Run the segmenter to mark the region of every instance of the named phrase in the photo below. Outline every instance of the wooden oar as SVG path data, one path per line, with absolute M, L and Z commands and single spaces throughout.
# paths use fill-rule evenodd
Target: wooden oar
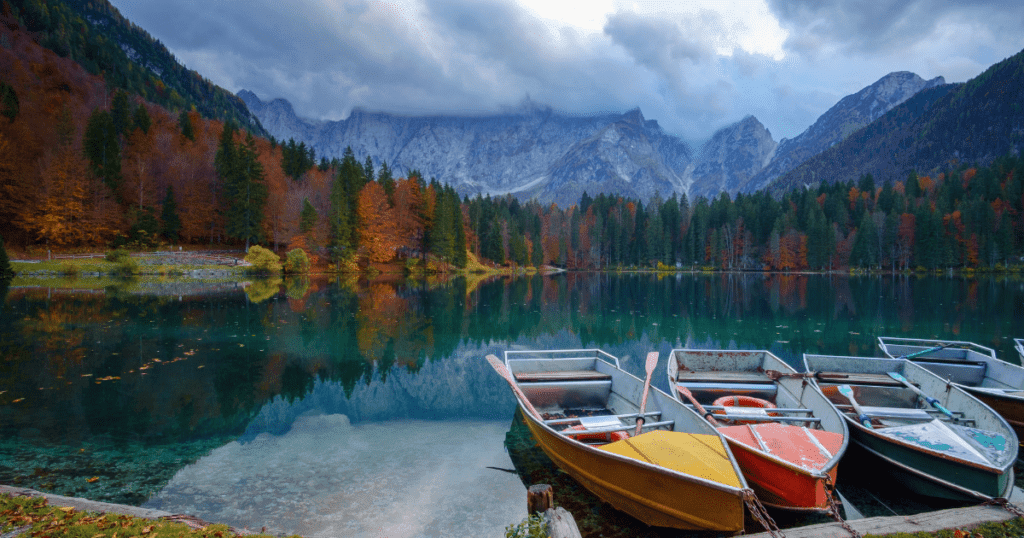
M 634 436 L 640 435 L 642 426 L 645 421 L 643 417 L 645 410 L 652 375 L 658 361 L 659 356 L 659 352 L 650 352 L 647 356 L 645 368 L 646 370 L 646 376 L 641 404 L 639 411 L 639 415 L 636 421 L 636 428 Z
M 487 355 L 486 358 L 496 372 L 504 378 L 509 384 L 514 392 L 519 398 L 529 412 L 539 420 L 543 420 L 539 412 L 535 409 L 516 383 L 512 375 L 497 357 L 493 355 Z
M 909 359 L 917 357 L 932 352 L 941 350 L 954 345 L 953 343 L 946 343 L 939 345 L 932 348 L 901 356 L 894 358 L 899 359 Z
M 952 412 L 940 404 L 936 398 L 930 396 L 914 385 L 901 374 L 894 372 L 889 372 L 888 375 L 892 378 L 906 386 L 926 400 L 932 406 L 954 421 L 956 420 Z
M 709 421 L 713 426 L 718 427 L 722 425 L 714 418 L 713 414 L 706 411 L 702 405 L 697 401 L 688 388 L 677 384 L 676 388 L 679 393 L 691 401 L 697 411 Z
M 859 415 L 858 419 L 863 425 L 869 429 L 873 429 L 870 417 L 868 417 L 855 399 L 852 388 L 848 385 L 837 386 L 837 390 L 850 401 L 855 411 Z

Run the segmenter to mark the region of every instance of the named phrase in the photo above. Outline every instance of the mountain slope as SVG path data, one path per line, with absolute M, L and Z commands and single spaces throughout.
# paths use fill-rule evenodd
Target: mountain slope
M 744 190 L 751 178 L 761 170 L 772 159 L 778 145 L 772 138 L 770 133 L 754 116 L 747 116 L 744 120 L 720 130 L 707 142 L 702 146 L 699 156 L 699 162 L 692 172 L 694 186 L 690 193 L 695 197 L 702 196 L 710 199 L 725 191 L 731 195 Z
M 910 72 L 893 72 L 854 94 L 845 97 L 823 114 L 806 130 L 792 139 L 783 139 L 770 163 L 739 189 L 744 192 L 754 192 L 763 188 L 773 180 L 839 142 L 860 128 L 870 123 L 919 92 L 945 83 L 943 76 L 927 81 Z
M 964 84 L 945 85 L 923 91 L 867 126 L 852 134 L 842 142 L 805 162 L 770 185 L 771 192 L 782 192 L 798 186 L 816 184 L 823 180 L 831 182 L 855 180 L 861 175 L 871 173 L 877 181 L 888 182 L 905 179 L 911 169 L 923 174 L 930 174 L 959 163 L 988 164 L 996 157 L 1012 152 L 1019 153 L 1024 145 L 1024 57 L 1023 51 L 993 66 L 974 79 Z
M 91 74 L 103 76 L 108 85 L 140 96 L 145 100 L 174 111 L 196 109 L 205 119 L 232 120 L 255 134 L 266 136 L 265 130 L 237 96 L 215 85 L 198 73 L 182 66 L 166 47 L 142 29 L 126 19 L 106 0 L 5 0 L 3 5 L 12 7 L 10 16 L 33 34 L 41 45 L 80 64 Z

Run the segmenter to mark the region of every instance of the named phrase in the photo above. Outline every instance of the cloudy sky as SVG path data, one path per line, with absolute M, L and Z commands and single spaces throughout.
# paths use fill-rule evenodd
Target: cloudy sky
M 572 114 L 641 108 L 646 118 L 658 120 L 666 131 L 696 141 L 752 113 L 779 139 L 797 135 L 837 101 L 893 71 L 912 71 L 927 79 L 943 75 L 947 82 L 965 82 L 993 64 L 1024 49 L 1024 3 L 1019 0 L 809 0 L 801 2 L 758 0 L 621 1 L 617 0 L 284 0 L 111 0 L 121 13 L 164 43 L 181 62 L 234 93 L 247 88 L 265 100 L 286 97 L 302 117 L 343 120 L 354 107 L 407 114 L 496 112 L 529 99 Z

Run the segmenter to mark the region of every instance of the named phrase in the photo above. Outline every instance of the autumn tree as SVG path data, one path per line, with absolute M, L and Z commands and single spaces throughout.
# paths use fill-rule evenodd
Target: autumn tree
M 364 186 L 359 195 L 358 213 L 361 226 L 359 233 L 360 241 L 360 250 L 371 263 L 381 263 L 389 261 L 394 257 L 398 245 L 393 222 L 393 212 L 388 204 L 386 194 L 379 183 L 372 182 Z

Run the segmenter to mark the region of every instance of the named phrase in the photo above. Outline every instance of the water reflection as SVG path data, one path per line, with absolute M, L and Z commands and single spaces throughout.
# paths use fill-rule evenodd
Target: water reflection
M 570 274 L 489 279 L 441 278 L 427 282 L 394 279 L 329 281 L 309 279 L 197 285 L 168 281 L 137 281 L 99 290 L 65 290 L 25 287 L 30 283 L 15 280 L 0 310 L 0 482 L 136 505 L 153 496 L 181 470 L 216 448 L 233 442 L 252 443 L 262 434 L 284 436 L 305 413 L 346 416 L 353 427 L 396 421 L 499 421 L 507 425 L 515 407 L 508 389 L 479 357 L 511 348 L 599 347 L 621 357 L 624 369 L 641 376 L 646 351 L 662 351 L 662 369 L 669 349 L 682 346 L 768 349 L 797 366 L 803 353 L 876 355 L 876 335 L 967 340 L 995 348 L 1001 357 L 1016 361 L 1012 338 L 1024 336 L 1024 317 L 1015 315 L 1024 301 L 1024 285 L 1016 276 L 979 279 L 738 274 L 734 275 Z M 481 454 L 501 448 L 480 442 Z M 655 385 L 666 389 L 664 376 L 657 375 Z

